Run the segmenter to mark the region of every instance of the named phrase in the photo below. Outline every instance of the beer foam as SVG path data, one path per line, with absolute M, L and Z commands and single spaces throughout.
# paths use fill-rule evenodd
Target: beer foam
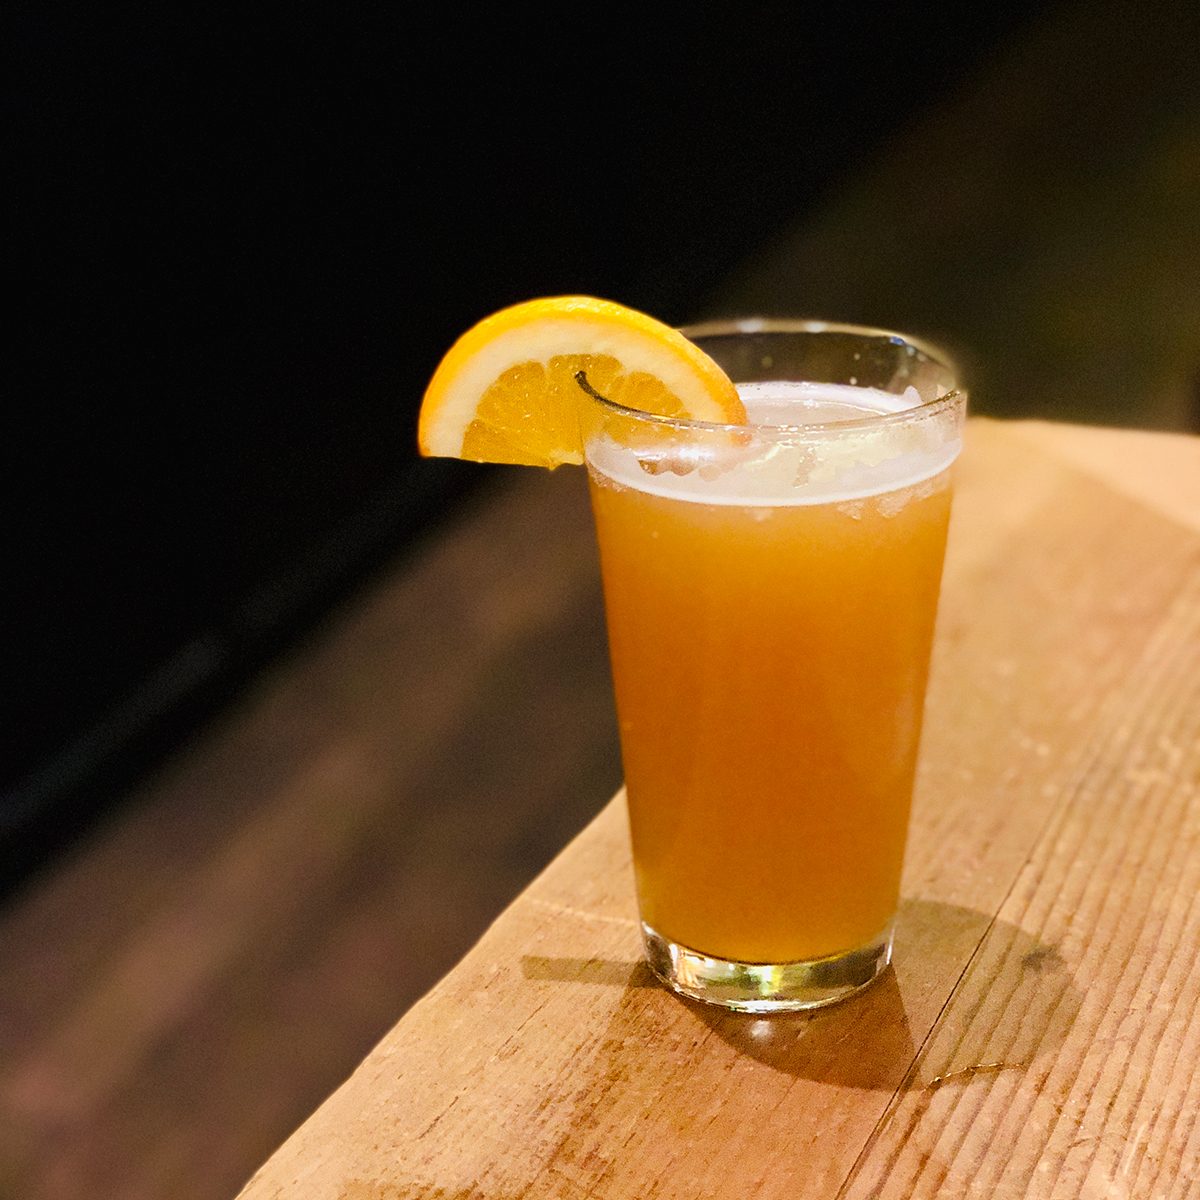
M 917 487 L 946 471 L 961 449 L 960 435 L 911 423 L 836 426 L 917 408 L 923 400 L 914 387 L 900 395 L 858 386 L 785 382 L 738 384 L 750 426 L 769 427 L 745 440 L 726 432 L 702 432 L 664 442 L 659 429 L 649 426 L 644 444 L 628 444 L 600 435 L 587 446 L 588 468 L 611 484 L 674 500 L 708 504 L 761 507 L 845 503 Z M 790 433 L 771 428 L 780 426 L 820 426 Z

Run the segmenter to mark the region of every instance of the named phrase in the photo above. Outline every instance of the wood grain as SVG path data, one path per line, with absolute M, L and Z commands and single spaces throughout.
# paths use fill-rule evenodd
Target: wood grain
M 1171 500 L 1200 467 L 1200 442 L 1163 435 L 1129 440 L 1113 431 L 1094 470 L 1095 433 L 973 421 L 955 508 L 894 970 L 859 1000 L 815 1015 L 757 1020 L 683 1003 L 651 983 L 640 963 L 624 812 L 620 796 L 527 890 L 452 973 L 424 998 L 244 1189 L 246 1199 L 465 1197 L 954 1196 L 1195 1196 L 1200 1110 L 1200 844 L 1200 538 L 1193 523 L 1171 515 Z

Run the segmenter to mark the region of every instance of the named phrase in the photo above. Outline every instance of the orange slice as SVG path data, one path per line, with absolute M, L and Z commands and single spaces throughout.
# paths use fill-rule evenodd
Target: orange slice
M 583 462 L 578 406 L 589 401 L 575 376 L 582 370 L 590 387 L 605 397 L 628 407 L 659 415 L 725 423 L 744 423 L 746 413 L 732 381 L 713 360 L 675 329 L 640 312 L 609 301 L 583 296 L 540 298 L 500 310 L 472 327 L 456 341 L 437 367 L 424 396 L 419 415 L 418 442 L 422 455 L 548 467 Z

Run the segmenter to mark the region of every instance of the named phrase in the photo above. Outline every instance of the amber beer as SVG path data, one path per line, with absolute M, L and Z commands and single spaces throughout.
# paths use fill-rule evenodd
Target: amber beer
M 845 350 L 845 382 L 827 365 L 815 380 L 803 355 L 793 378 L 754 380 L 735 373 L 751 420 L 748 429 L 720 429 L 608 411 L 594 421 L 587 442 L 640 909 L 651 963 L 678 991 L 750 1010 L 808 1007 L 837 1000 L 873 979 L 889 960 L 917 755 L 963 405 L 941 360 L 916 348 L 881 371 L 886 387 L 864 386 L 868 369 L 848 346 L 862 338 L 879 358 L 882 334 L 777 326 L 753 335 L 772 349 L 748 359 L 786 372 L 785 343 L 837 337 Z M 750 335 L 731 331 L 699 341 L 716 357 Z

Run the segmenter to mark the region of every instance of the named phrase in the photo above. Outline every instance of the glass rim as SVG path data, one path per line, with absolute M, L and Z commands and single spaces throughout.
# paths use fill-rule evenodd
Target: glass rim
M 955 407 L 966 399 L 968 394 L 965 388 L 957 386 L 938 396 L 907 408 L 846 420 L 792 422 L 784 424 L 719 422 L 656 414 L 613 401 L 589 388 L 584 390 L 589 399 L 619 415 L 682 431 L 691 430 L 703 433 L 753 433 L 761 435 L 813 435 L 881 429 L 935 416 Z M 802 318 L 741 317 L 710 320 L 680 326 L 677 331 L 690 340 L 707 337 L 765 333 L 838 333 L 870 338 L 883 338 L 912 347 L 927 359 L 947 370 L 956 382 L 961 378 L 958 366 L 940 347 L 917 337 L 886 328 Z

